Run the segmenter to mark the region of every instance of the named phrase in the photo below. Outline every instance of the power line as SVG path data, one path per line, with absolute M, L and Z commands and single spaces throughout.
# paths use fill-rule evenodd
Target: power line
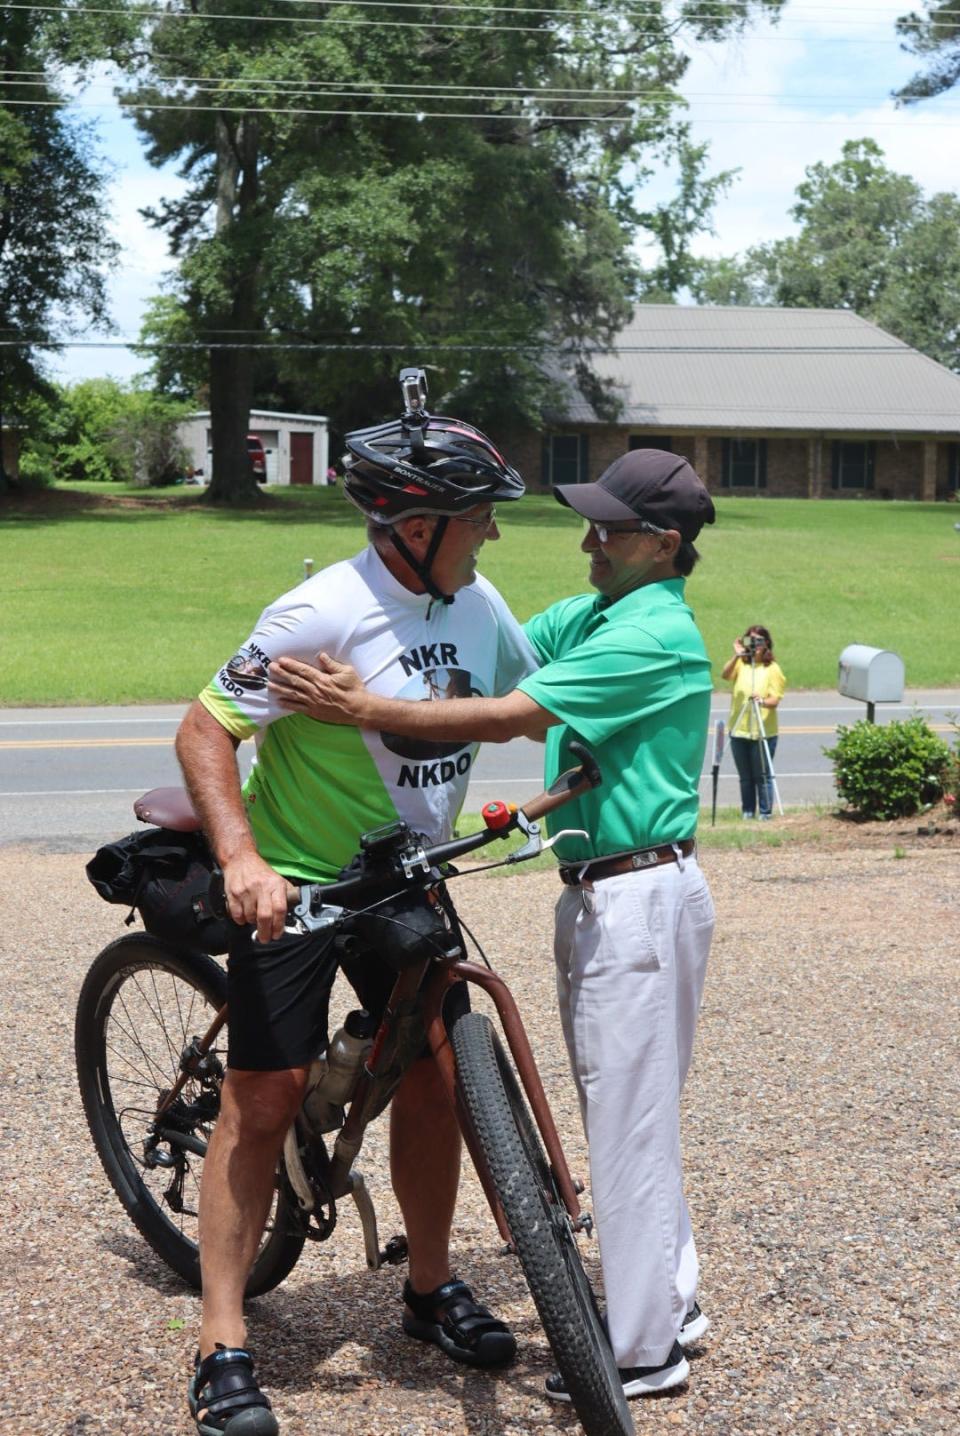
M 16 3 L 5 5 L 7 9 L 56 14 L 68 18 L 93 14 L 110 15 L 168 21 L 237 21 L 260 24 L 280 24 L 321 28 L 331 24 L 353 27 L 493 33 L 544 33 L 545 26 L 535 26 L 399 20 L 377 20 L 334 15 L 319 19 L 311 17 L 288 15 L 274 16 L 238 14 L 231 12 L 196 13 L 188 11 L 162 11 L 147 9 L 136 10 L 86 6 L 81 10 L 66 8 L 62 6 Z M 817 38 L 777 34 L 764 36 L 763 39 L 785 43 L 813 43 L 901 44 L 901 40 L 843 35 Z M 664 39 L 672 36 L 662 29 L 633 30 L 634 36 Z M 674 34 L 693 17 L 679 16 L 663 18 Z M 601 15 L 587 12 L 579 16 L 587 23 L 601 19 Z M 704 20 L 723 18 L 712 13 L 701 16 Z
M 536 7 L 505 5 L 484 5 L 465 3 L 431 3 L 429 9 L 441 11 L 468 11 L 489 14 L 500 12 L 516 15 L 568 16 L 581 19 L 598 18 L 580 8 L 566 9 L 559 7 Z M 618 18 L 629 19 L 640 16 L 665 20 L 669 23 L 693 20 L 722 20 L 727 17 L 719 10 L 690 11 L 682 15 L 664 15 L 662 4 L 646 3 L 625 5 Z M 795 21 L 795 14 L 803 15 L 808 11 L 824 15 L 825 19 L 818 19 L 815 23 L 859 23 L 867 25 L 886 23 L 887 17 L 875 20 L 845 21 L 833 21 L 833 17 L 838 11 L 851 15 L 863 15 L 863 11 L 857 6 L 803 5 L 792 11 L 769 16 L 774 22 Z M 328 5 L 355 8 L 382 8 L 420 10 L 423 6 L 420 0 L 325 0 Z M 311 4 L 311 0 L 275 0 L 281 4 Z M 937 17 L 960 15 L 960 10 L 940 10 Z M 416 22 L 429 26 L 430 22 Z
M 499 121 L 536 124 L 550 123 L 617 124 L 637 123 L 643 116 L 610 114 L 606 115 L 591 114 L 559 115 L 541 111 L 533 113 L 368 109 L 364 110 L 288 107 L 208 105 L 159 103 L 153 104 L 123 102 L 123 110 L 158 112 L 222 113 L 226 109 L 242 109 L 256 115 L 345 117 L 366 119 L 401 118 L 422 122 L 430 119 Z M 856 115 L 817 119 L 800 116 L 790 119 L 755 115 L 739 118 L 730 116 L 712 117 L 708 122 L 713 125 L 849 125 L 857 122 Z M 920 122 L 905 114 L 889 121 L 870 119 L 871 127 L 951 128 L 960 128 L 960 124 L 937 120 Z M 19 106 L 64 108 L 64 101 L 4 100 L 5 107 Z M 105 110 L 116 108 L 111 102 L 72 103 L 74 109 Z M 690 116 L 691 122 L 697 123 L 695 116 Z
M 829 106 L 837 104 L 875 105 L 886 102 L 888 95 L 735 91 L 730 89 L 711 92 L 656 88 L 611 90 L 548 86 L 503 88 L 478 85 L 427 85 L 416 87 L 389 84 L 370 90 L 329 87 L 349 84 L 345 81 L 248 81 L 234 76 L 157 76 L 150 84 L 191 85 L 202 93 L 247 94 L 277 99 L 306 97 L 355 99 L 366 98 L 413 101 L 458 99 L 489 102 L 539 99 L 550 104 L 607 104 L 641 100 L 729 104 L 777 101 L 783 106 L 794 104 Z M 13 79 L 11 75 L 44 73 L 12 71 L 0 79 L 0 87 L 23 87 L 45 83 L 40 80 Z M 105 88 L 111 82 L 97 82 L 80 93 Z M 79 103 L 79 96 L 62 96 L 63 104 Z

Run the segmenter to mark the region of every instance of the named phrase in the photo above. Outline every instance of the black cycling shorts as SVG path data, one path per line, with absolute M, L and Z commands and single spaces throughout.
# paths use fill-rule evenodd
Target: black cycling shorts
M 361 1004 L 379 1023 L 396 979 L 396 972 L 372 953 L 344 959 L 333 934 L 284 933 L 278 940 L 264 944 L 253 940 L 254 927 L 234 927 L 227 968 L 229 1017 L 228 1028 L 228 1066 L 240 1070 L 279 1071 L 310 1064 L 328 1045 L 329 996 L 339 967 L 344 971 Z M 457 982 L 445 998 L 444 1012 L 448 1020 L 470 1008 L 466 982 Z M 427 1042 L 422 1055 L 430 1055 Z

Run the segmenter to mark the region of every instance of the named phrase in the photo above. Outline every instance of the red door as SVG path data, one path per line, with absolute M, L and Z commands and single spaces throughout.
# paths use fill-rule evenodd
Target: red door
M 312 485 L 313 481 L 313 432 L 290 432 L 290 480 L 292 484 Z

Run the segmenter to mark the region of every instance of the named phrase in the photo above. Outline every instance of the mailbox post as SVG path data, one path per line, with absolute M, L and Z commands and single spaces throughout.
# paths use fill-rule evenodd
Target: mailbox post
M 859 644 L 851 644 L 844 649 L 839 657 L 837 686 L 840 694 L 865 702 L 867 706 L 867 721 L 875 722 L 875 703 L 899 703 L 903 697 L 905 674 L 903 660 L 895 653 Z

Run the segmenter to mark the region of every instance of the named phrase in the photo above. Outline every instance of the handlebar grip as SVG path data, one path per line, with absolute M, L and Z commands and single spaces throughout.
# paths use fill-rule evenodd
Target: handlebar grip
M 583 744 L 575 740 L 569 746 L 576 756 L 581 757 L 581 766 L 568 769 L 561 773 L 546 791 L 523 805 L 522 810 L 528 821 L 536 821 L 578 796 L 602 783 L 602 775 L 594 757 Z

